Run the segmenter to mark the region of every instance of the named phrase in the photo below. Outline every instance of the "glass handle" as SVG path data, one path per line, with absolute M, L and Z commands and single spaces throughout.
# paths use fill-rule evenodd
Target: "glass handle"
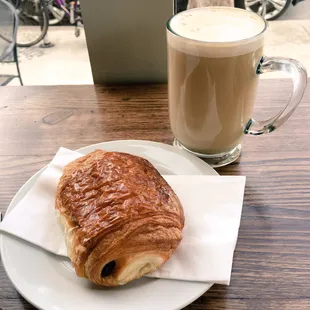
M 252 118 L 248 122 L 244 131 L 247 134 L 255 135 L 259 135 L 272 132 L 273 131 L 284 123 L 292 114 L 297 107 L 301 100 L 307 85 L 307 72 L 303 65 L 297 61 L 289 58 L 269 57 L 262 57 L 256 71 L 257 74 L 263 74 L 263 73 L 279 71 L 284 72 L 290 75 L 293 81 L 293 93 L 290 100 L 286 106 L 278 114 L 271 118 L 267 120 L 263 121 L 258 121 Z

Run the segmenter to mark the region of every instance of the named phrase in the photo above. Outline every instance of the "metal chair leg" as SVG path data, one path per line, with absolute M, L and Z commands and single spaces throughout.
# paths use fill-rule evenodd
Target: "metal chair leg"
M 15 45 L 14 50 L 14 56 L 17 70 L 18 76 L 18 77 L 20 81 L 21 86 L 23 86 L 23 82 L 21 76 L 19 65 L 18 56 L 17 49 L 17 45 Z

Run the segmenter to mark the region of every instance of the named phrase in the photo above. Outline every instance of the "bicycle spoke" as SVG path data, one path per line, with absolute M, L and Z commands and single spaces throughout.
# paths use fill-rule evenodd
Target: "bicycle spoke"
M 251 6 L 261 2 L 261 0 L 248 0 L 247 3 L 248 6 Z
M 263 2 L 259 8 L 257 13 L 262 16 L 264 17 L 266 14 L 266 10 L 267 10 L 266 6 L 266 2 Z
M 53 15 L 54 18 L 58 19 L 58 20 L 63 18 L 64 13 L 61 9 L 54 7 L 56 6 L 49 5 L 48 8 L 49 12 Z
M 275 4 L 276 3 L 282 7 L 284 7 L 287 1 L 285 0 L 272 0 Z M 269 1 L 270 1 L 270 0 L 266 0 Z
M 267 12 L 267 4 L 265 1 L 263 4 L 263 10 L 262 15 L 264 18 Z
M 285 5 L 285 0 L 284 2 L 279 0 L 268 0 L 268 1 L 276 10 L 281 11 L 283 10 L 281 9 L 283 9 Z

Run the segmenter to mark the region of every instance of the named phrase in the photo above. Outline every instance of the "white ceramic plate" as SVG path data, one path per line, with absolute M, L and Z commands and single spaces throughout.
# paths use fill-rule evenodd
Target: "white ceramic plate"
M 114 288 L 107 288 L 95 286 L 87 280 L 77 277 L 66 259 L 55 256 L 18 239 L 6 235 L 2 235 L 0 246 L 4 268 L 13 284 L 23 297 L 38 308 L 48 310 L 83 310 L 128 310 L 132 309 L 139 310 L 166 310 L 181 309 L 195 300 L 210 288 L 212 284 L 193 282 L 158 279 L 142 278 L 122 287 Z M 150 161 L 162 174 L 174 174 L 193 175 L 197 174 L 218 175 L 213 169 L 200 159 L 184 151 L 165 144 L 146 141 L 125 140 L 102 143 L 82 148 L 79 152 L 86 154 L 96 149 L 103 149 L 109 151 L 121 151 L 144 157 Z M 7 212 L 11 211 L 32 186 L 44 168 L 27 181 L 12 200 Z

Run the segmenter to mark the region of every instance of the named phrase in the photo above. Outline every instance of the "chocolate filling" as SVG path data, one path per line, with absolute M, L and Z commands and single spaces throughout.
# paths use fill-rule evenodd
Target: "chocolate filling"
M 115 261 L 112 261 L 110 262 L 104 266 L 101 272 L 101 277 L 104 278 L 112 274 L 114 270 L 116 265 Z

